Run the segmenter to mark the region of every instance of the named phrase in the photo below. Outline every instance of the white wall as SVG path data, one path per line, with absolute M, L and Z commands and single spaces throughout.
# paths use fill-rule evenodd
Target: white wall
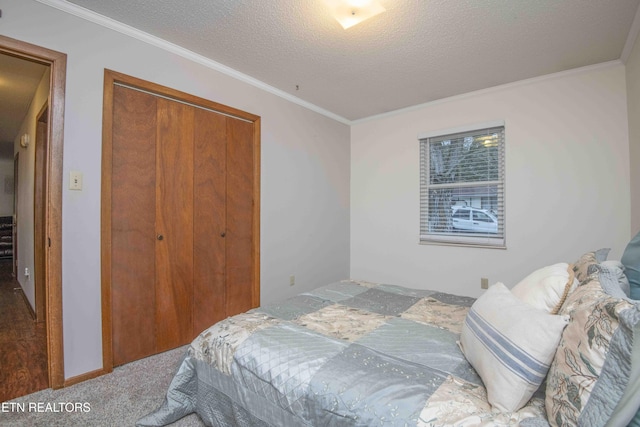
M 50 68 L 47 68 L 43 75 L 32 99 L 29 108 L 14 142 L 14 152 L 19 153 L 18 174 L 17 235 L 18 236 L 17 249 L 18 263 L 16 277 L 35 312 L 35 289 L 34 276 L 35 270 L 34 247 L 35 241 L 34 194 L 35 172 L 35 141 L 36 137 L 37 117 L 46 103 L 49 95 L 50 82 Z M 29 134 L 31 143 L 25 148 L 20 146 L 20 137 L 25 134 Z M 30 272 L 29 276 L 25 275 L 25 268 L 28 268 Z
M 4 0 L 3 4 L 2 31 L 4 35 L 68 54 L 64 135 L 63 230 L 63 310 L 65 377 L 69 378 L 102 368 L 100 300 L 100 199 L 103 72 L 106 68 L 164 85 L 261 116 L 262 120 L 261 225 L 261 294 L 263 303 L 274 300 L 349 276 L 349 127 L 265 91 L 164 50 L 32 0 Z M 83 191 L 67 191 L 70 170 L 78 170 L 84 173 Z M 289 287 L 289 274 L 296 274 L 296 286 Z
M 628 108 L 629 134 L 630 151 L 629 153 L 631 168 L 631 235 L 634 235 L 640 231 L 640 34 L 636 39 L 632 50 L 626 64 L 626 76 Z
M 603 247 L 613 247 L 610 259 L 619 258 L 630 236 L 629 147 L 624 66 L 617 62 L 505 86 L 450 99 L 359 122 L 352 127 L 351 171 L 351 277 L 474 296 L 480 295 L 480 277 L 487 277 L 491 283 L 502 281 L 510 287 L 534 269 L 556 262 L 572 262 L 585 252 Z M 502 119 L 506 125 L 506 250 L 428 245 L 419 245 L 419 151 L 417 134 Z

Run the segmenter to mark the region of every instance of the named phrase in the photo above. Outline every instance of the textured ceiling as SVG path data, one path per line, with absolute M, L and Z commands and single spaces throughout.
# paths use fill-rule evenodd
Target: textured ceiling
M 451 96 L 520 80 L 621 58 L 640 0 L 380 0 L 387 11 L 345 31 L 329 14 L 329 9 L 322 0 L 108 0 L 70 0 L 70 2 L 181 46 L 348 120 L 355 120 Z
M 19 131 L 39 83 L 47 67 L 43 65 L 4 54 L 0 54 L 0 101 L 0 148 L 0 157 L 6 157 L 13 158 L 13 142 Z
M 321 0 L 188 0 L 184 1 L 168 0 L 71 0 L 71 2 L 186 48 L 350 120 L 358 119 L 462 93 L 573 68 L 619 59 L 638 7 L 638 0 L 381 0 L 388 11 L 345 31 L 329 14 L 328 9 Z

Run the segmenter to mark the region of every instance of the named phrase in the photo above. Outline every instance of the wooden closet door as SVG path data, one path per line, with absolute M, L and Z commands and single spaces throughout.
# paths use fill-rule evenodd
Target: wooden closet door
M 111 305 L 113 362 L 115 366 L 156 353 L 155 292 L 155 249 L 156 239 L 155 220 L 156 198 L 156 97 L 119 86 L 114 86 L 113 98 L 111 209 Z
M 226 142 L 227 136 L 226 123 L 229 118 L 217 113 L 197 108 L 195 112 L 194 148 L 196 154 L 194 160 L 194 252 L 193 257 L 194 279 L 193 283 L 195 303 L 193 310 L 193 333 L 194 337 L 212 324 L 227 317 L 225 283 L 225 243 L 227 239 L 226 226 Z
M 115 86 L 114 91 L 114 109 L 112 153 L 113 174 L 112 185 L 112 318 L 114 365 L 119 365 L 188 343 L 193 337 L 192 314 L 193 308 L 193 174 L 194 108 L 131 89 Z
M 227 123 L 227 200 L 226 207 L 227 215 L 226 266 L 227 311 L 230 315 L 243 312 L 253 307 L 253 302 L 250 296 L 254 294 L 253 288 L 254 276 L 253 242 L 255 237 L 253 231 L 254 191 L 253 173 L 255 157 L 253 151 L 253 124 L 239 119 L 228 118 Z
M 186 344 L 215 322 L 257 306 L 259 298 L 259 117 L 160 87 L 133 79 L 130 87 L 113 83 L 110 96 L 105 95 L 105 105 L 113 105 L 108 109 L 110 129 L 106 134 L 104 174 L 106 186 L 107 228 L 108 242 L 103 244 L 106 277 L 103 282 L 103 313 L 108 313 L 105 323 L 110 340 L 103 340 L 104 348 L 111 349 L 112 366 L 116 366 Z M 133 87 L 145 87 L 146 92 Z M 107 76 L 117 76 L 112 71 Z
M 194 232 L 193 221 L 194 107 L 159 97 L 157 104 L 156 199 L 156 249 L 155 253 L 156 275 L 155 286 L 157 351 L 164 351 L 189 342 L 192 338 L 193 292 L 193 250 Z

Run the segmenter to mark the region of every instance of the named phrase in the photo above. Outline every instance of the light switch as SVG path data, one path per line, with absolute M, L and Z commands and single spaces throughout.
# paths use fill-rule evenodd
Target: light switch
M 71 171 L 70 174 L 70 178 L 69 189 L 72 190 L 82 190 L 82 172 L 78 171 Z

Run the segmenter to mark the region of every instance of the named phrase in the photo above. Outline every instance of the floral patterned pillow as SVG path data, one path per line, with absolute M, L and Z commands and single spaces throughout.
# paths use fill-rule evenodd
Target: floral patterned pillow
M 600 263 L 606 260 L 610 249 L 608 248 L 604 248 L 598 250 L 586 253 L 579 258 L 578 261 L 573 264 L 573 268 L 575 273 L 575 277 L 579 282 L 583 282 L 590 276 L 597 272 L 596 266 Z
M 570 321 L 563 333 L 547 378 L 546 401 L 547 416 L 552 426 L 584 425 L 588 426 L 605 425 L 623 394 L 630 371 L 633 334 L 634 327 L 640 320 L 640 303 L 635 303 L 625 298 L 613 297 L 609 291 L 618 283 L 610 283 L 610 276 L 600 273 L 601 269 L 597 265 L 580 271 L 586 273 L 588 269 L 590 273 L 583 277 L 579 287 L 569 295 L 560 313 L 570 315 Z

